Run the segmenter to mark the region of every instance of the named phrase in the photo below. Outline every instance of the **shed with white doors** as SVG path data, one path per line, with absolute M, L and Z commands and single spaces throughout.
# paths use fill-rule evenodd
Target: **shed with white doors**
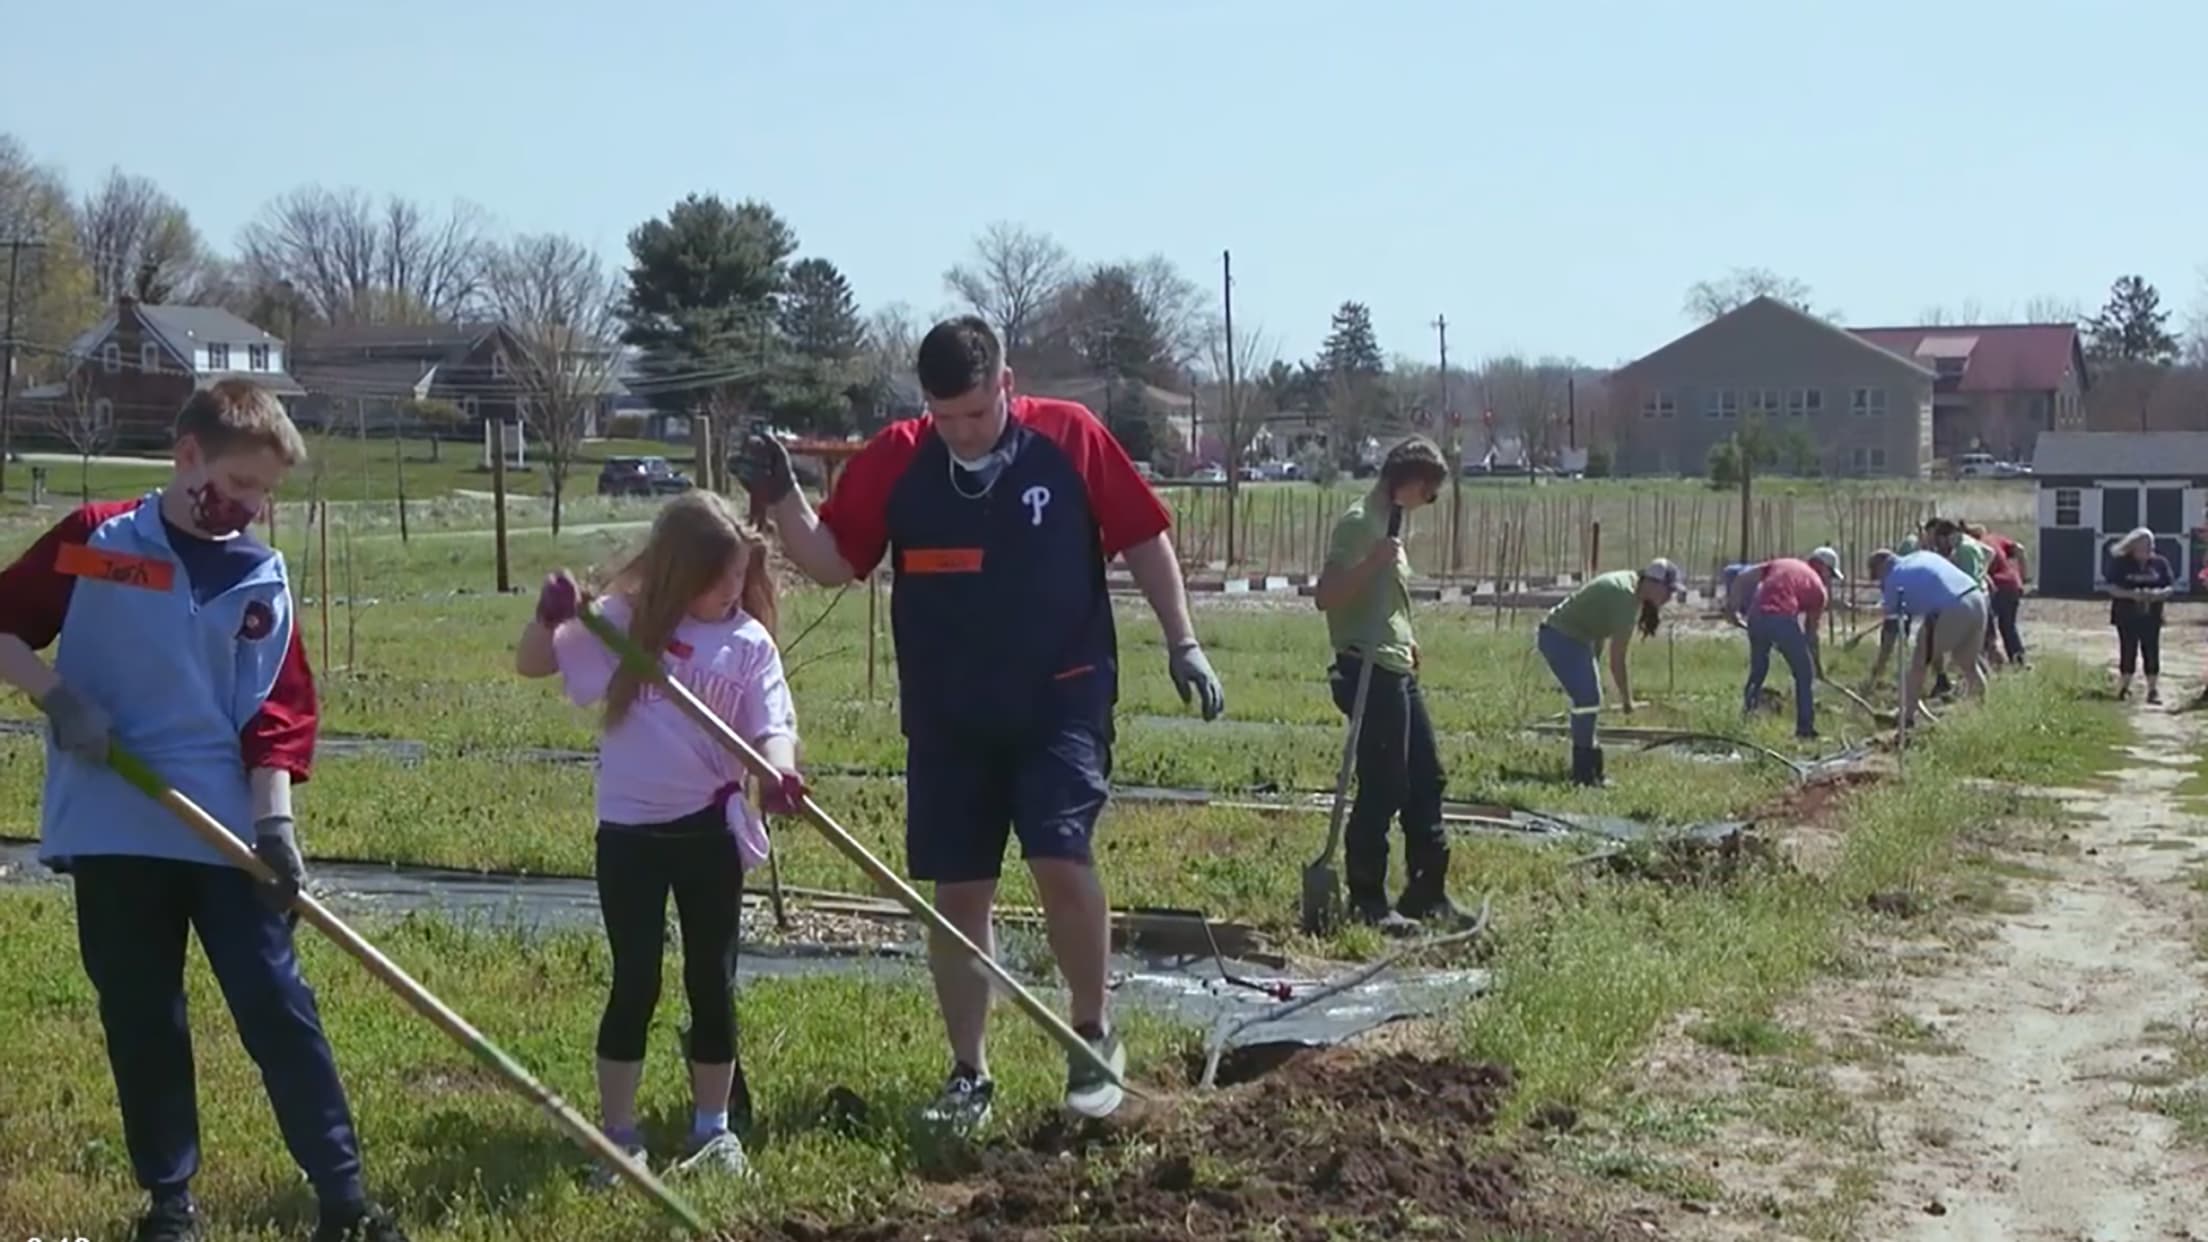
M 2191 591 L 2204 562 L 2203 523 L 2208 517 L 2208 432 L 2100 432 L 2056 431 L 2041 433 L 2034 456 L 2037 490 L 2037 584 L 2040 594 L 2076 597 L 2094 596 L 2105 587 L 2105 563 L 2112 543 L 2142 525 L 2154 531 L 2157 550 L 2171 562 L 2181 591 Z

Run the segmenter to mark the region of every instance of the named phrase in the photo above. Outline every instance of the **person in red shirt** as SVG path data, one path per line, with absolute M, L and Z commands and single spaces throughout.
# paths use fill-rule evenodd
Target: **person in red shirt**
M 2006 662 L 2018 668 L 2026 666 L 2026 649 L 2018 626 L 2018 616 L 2028 574 L 2026 550 L 2014 537 L 1988 530 L 1983 525 L 1966 523 L 1963 530 L 1995 551 L 1989 567 L 1990 599 L 1990 618 L 1986 649 L 1988 656 L 1997 659 L 2005 653 Z M 1998 653 L 1994 642 L 1999 639 Z
M 913 878 L 933 882 L 939 910 L 978 946 L 992 946 L 992 908 L 1008 836 L 1016 836 L 1044 907 L 1049 937 L 1070 996 L 1072 1024 L 1110 1066 L 1125 1066 L 1125 1050 L 1105 1019 L 1110 913 L 1093 865 L 1091 838 L 1108 796 L 1119 656 L 1104 566 L 1122 556 L 1164 630 L 1168 671 L 1184 702 L 1199 700 L 1207 721 L 1224 710 L 1221 686 L 1194 634 L 1166 511 L 1115 439 L 1086 408 L 1071 402 L 1018 396 L 997 337 L 985 322 L 969 315 L 939 323 L 921 340 L 916 367 L 929 412 L 879 431 L 849 463 L 817 515 L 796 486 L 786 450 L 769 437 L 754 437 L 738 457 L 740 480 L 769 511 L 788 559 L 818 583 L 834 586 L 867 575 L 889 554 L 894 574 L 891 607 L 906 762 L 906 850 Z M 990 984 L 951 944 L 931 942 L 931 963 L 954 1062 L 950 1078 L 923 1120 L 955 1131 L 985 1120 L 994 1091 L 983 1049 Z M 1067 1107 L 1088 1116 L 1108 1115 L 1121 1103 L 1121 1089 L 1082 1058 L 1069 1060 Z

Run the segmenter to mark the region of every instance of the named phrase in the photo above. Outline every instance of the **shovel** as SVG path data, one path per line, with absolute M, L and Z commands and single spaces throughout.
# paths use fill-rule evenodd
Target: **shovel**
M 1341 845 L 1348 806 L 1347 792 L 1354 769 L 1357 747 L 1370 690 L 1372 663 L 1369 654 L 1360 664 L 1334 796 L 1327 837 L 1321 855 L 1305 867 L 1302 878 L 1301 929 L 1309 935 L 1323 935 L 1333 930 L 1340 917 L 1341 882 L 1335 860 Z M 1391 506 L 1387 530 L 1388 537 L 1399 537 L 1402 523 L 1402 508 Z

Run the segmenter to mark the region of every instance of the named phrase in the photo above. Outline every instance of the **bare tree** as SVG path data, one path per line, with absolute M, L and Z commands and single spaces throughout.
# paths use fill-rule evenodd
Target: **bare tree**
M 1536 362 L 1517 355 L 1500 355 L 1485 359 L 1472 381 L 1483 412 L 1493 412 L 1496 433 L 1515 435 L 1530 458 L 1552 452 L 1566 413 L 1572 372 L 1571 364 L 1547 357 Z
M 505 360 L 505 370 L 523 420 L 539 440 L 553 503 L 552 530 L 560 531 L 565 485 L 580 446 L 618 386 L 614 377 L 620 361 L 619 286 L 597 255 L 578 242 L 558 234 L 519 237 L 492 253 L 485 284 L 490 305 L 519 343 L 521 356 Z
M 114 437 L 113 410 L 110 402 L 96 396 L 90 367 L 80 367 L 67 378 L 63 392 L 53 403 L 46 421 L 50 430 L 68 444 L 80 458 L 80 496 L 85 503 L 90 503 L 89 462 L 112 443 Z
M 917 345 L 924 329 L 910 305 L 899 300 L 879 308 L 868 317 L 865 332 L 866 341 L 862 362 L 867 381 L 873 387 L 877 418 L 891 419 L 917 408 L 921 398 L 915 373 Z
M 1220 443 L 1221 459 L 1233 471 L 1238 468 L 1272 408 L 1272 391 L 1258 379 L 1268 373 L 1279 356 L 1278 341 L 1259 326 L 1237 326 L 1231 343 L 1236 382 L 1229 393 L 1226 383 L 1229 339 L 1223 329 L 1212 333 L 1207 342 L 1207 365 L 1218 395 L 1213 427 Z
M 251 275 L 246 283 L 272 285 L 289 282 L 313 314 L 328 322 L 398 322 L 452 319 L 469 309 L 481 296 L 488 245 L 481 211 L 460 203 L 441 219 L 432 219 L 412 203 L 393 197 L 380 208 L 359 189 L 331 190 L 310 184 L 271 201 L 241 235 L 241 256 Z
M 152 180 L 113 169 L 99 188 L 86 194 L 77 209 L 76 226 L 77 243 L 92 271 L 97 295 L 108 303 L 126 291 L 149 303 L 165 302 L 197 285 L 206 251 L 184 208 L 164 193 Z
M 1050 235 L 1002 220 L 989 225 L 975 241 L 972 262 L 953 266 L 944 273 L 945 287 L 999 329 L 1008 353 L 1027 347 L 1038 316 L 1074 274 L 1069 252 Z
M 1826 318 L 1838 318 L 1837 312 L 1813 310 L 1810 288 L 1805 282 L 1758 267 L 1734 268 L 1722 279 L 1700 281 L 1689 287 L 1684 302 L 1684 313 L 1690 318 L 1704 322 L 1715 320 L 1760 297 L 1767 297 L 1790 304 L 1807 313 L 1820 313 Z
M 1138 299 L 1148 311 L 1173 366 L 1180 370 L 1202 356 L 1217 330 L 1216 320 L 1209 308 L 1209 294 L 1194 283 L 1180 269 L 1162 254 L 1154 254 L 1124 265 L 1131 278 Z
M 2079 324 L 2087 317 L 2084 305 L 2075 298 L 2044 294 L 2035 296 L 2026 302 L 2022 314 L 2023 321 L 2036 324 Z

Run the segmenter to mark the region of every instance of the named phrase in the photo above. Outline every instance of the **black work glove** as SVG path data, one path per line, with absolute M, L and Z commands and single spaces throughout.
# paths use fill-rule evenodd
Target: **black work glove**
M 288 911 L 297 899 L 306 881 L 304 862 L 296 843 L 294 818 L 288 816 L 267 816 L 256 822 L 253 852 L 276 876 L 275 881 L 263 881 L 257 885 L 257 897 L 267 909 L 279 913 Z
M 796 484 L 793 466 L 786 447 L 769 435 L 755 431 L 745 441 L 734 460 L 734 471 L 738 481 L 759 506 L 771 506 L 779 503 L 794 491 Z
M 1207 721 L 1216 719 L 1224 710 L 1223 686 L 1197 641 L 1190 639 L 1174 645 L 1169 651 L 1169 674 L 1185 706 L 1193 701 L 1200 702 L 1202 717 Z
M 37 705 L 48 718 L 51 740 L 57 749 L 82 761 L 102 765 L 106 764 L 111 743 L 112 721 L 103 708 L 65 683 L 56 685 Z

